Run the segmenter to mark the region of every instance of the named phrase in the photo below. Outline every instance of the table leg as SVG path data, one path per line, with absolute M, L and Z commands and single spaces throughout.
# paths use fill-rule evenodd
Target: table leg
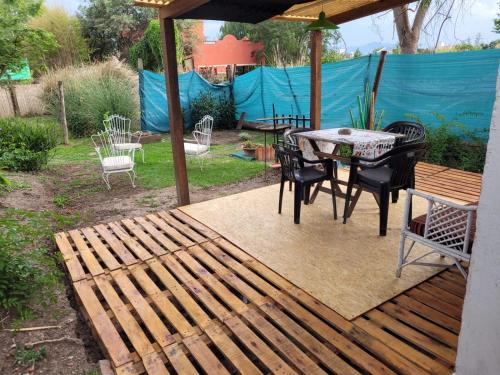
M 264 131 L 264 179 L 267 180 L 267 132 Z

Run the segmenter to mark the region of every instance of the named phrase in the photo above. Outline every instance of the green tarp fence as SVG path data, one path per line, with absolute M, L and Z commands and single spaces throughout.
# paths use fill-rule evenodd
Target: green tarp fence
M 384 110 L 383 125 L 399 120 L 417 118 L 425 124 L 437 126 L 444 122 L 461 122 L 471 131 L 486 136 L 489 129 L 496 87 L 496 80 L 500 57 L 500 49 L 489 50 L 453 53 L 410 55 L 388 55 L 385 62 L 376 103 L 376 111 Z M 238 117 L 241 112 L 246 112 L 246 119 L 251 120 L 272 115 L 272 107 L 274 103 L 278 114 L 309 115 L 310 81 L 310 67 L 277 68 L 261 67 L 236 78 L 232 88 Z M 366 83 L 372 85 L 377 67 L 379 55 L 371 55 L 354 59 L 323 65 L 321 127 L 328 128 L 350 126 L 349 108 L 357 112 L 357 96 L 363 96 Z M 164 76 L 145 71 L 140 73 L 141 117 L 143 130 L 169 131 Z M 218 95 L 229 95 L 231 86 L 212 85 L 195 73 L 191 72 L 180 76 L 181 104 L 185 114 L 185 124 L 189 127 L 189 102 L 201 92 L 208 90 Z

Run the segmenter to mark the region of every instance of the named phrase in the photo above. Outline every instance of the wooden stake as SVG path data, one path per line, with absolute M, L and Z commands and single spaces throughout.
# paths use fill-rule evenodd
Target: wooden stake
M 64 90 L 63 83 L 62 81 L 58 81 L 59 96 L 60 104 L 60 121 L 61 127 L 63 131 L 64 144 L 69 146 L 69 139 L 67 123 L 66 116 L 65 107 Z
M 180 206 L 189 204 L 190 202 L 185 153 L 184 149 L 183 126 L 183 118 L 180 104 L 180 100 L 176 54 L 174 23 L 171 18 L 160 18 L 160 23 L 163 52 L 164 75 L 165 74 L 170 124 L 170 129 L 174 168 L 176 183 L 178 203 Z
M 321 58 L 322 50 L 322 34 L 320 30 L 315 31 L 311 31 L 310 35 L 311 41 L 311 82 L 310 105 L 310 110 L 311 128 L 317 130 L 321 129 L 321 98 L 322 76 Z
M 387 53 L 387 51 L 383 50 L 385 51 L 381 51 L 380 58 L 378 64 L 375 78 L 373 88 L 371 94 L 370 100 L 370 104 L 368 116 L 366 123 L 369 127 L 372 130 L 375 119 L 374 118 L 374 111 L 376 99 L 380 82 L 384 64 Z

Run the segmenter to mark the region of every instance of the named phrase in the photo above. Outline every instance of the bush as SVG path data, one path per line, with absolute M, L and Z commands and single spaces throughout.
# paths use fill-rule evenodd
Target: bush
M 55 122 L 42 119 L 5 118 L 0 120 L 0 166 L 4 168 L 16 171 L 37 171 L 43 168 L 48 162 L 51 150 L 57 146 L 59 138 L 59 127 Z
M 192 126 L 202 119 L 202 117 L 208 114 L 214 118 L 214 129 L 233 129 L 235 121 L 235 106 L 233 101 L 224 97 L 216 98 L 210 91 L 206 91 L 199 94 L 198 97 L 191 101 L 190 107 L 192 120 Z
M 425 160 L 430 163 L 437 164 L 449 167 L 475 172 L 482 172 L 484 167 L 487 146 L 484 132 L 477 133 L 469 130 L 466 125 L 458 121 L 447 121 L 441 114 L 434 114 L 438 123 L 438 126 L 425 125 L 426 129 L 426 144 L 427 148 L 426 153 Z M 408 115 L 413 120 L 420 122 L 418 118 Z
M 59 117 L 59 99 L 57 81 L 64 81 L 66 116 L 69 129 L 73 137 L 86 137 L 102 129 L 102 123 L 106 115 L 117 114 L 130 118 L 134 124 L 138 117 L 137 76 L 131 70 L 114 58 L 107 62 L 75 68 L 71 67 L 52 72 L 43 77 L 44 94 L 43 98 L 49 112 L 55 117 Z

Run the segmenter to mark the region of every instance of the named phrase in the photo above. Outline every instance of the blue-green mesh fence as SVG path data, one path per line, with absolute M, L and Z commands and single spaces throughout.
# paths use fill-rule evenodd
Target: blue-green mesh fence
M 500 56 L 500 49 L 479 51 L 420 55 L 388 55 L 385 62 L 376 103 L 376 112 L 384 111 L 382 126 L 397 120 L 417 118 L 425 124 L 438 125 L 442 122 L 456 121 L 465 124 L 469 130 L 479 133 L 489 128 L 496 87 L 496 79 Z M 275 104 L 277 113 L 309 116 L 310 67 L 281 68 L 261 67 L 235 79 L 233 90 L 237 113 L 246 112 L 246 119 L 251 120 L 272 115 L 272 104 Z M 363 96 L 366 83 L 373 84 L 379 56 L 365 56 L 360 58 L 323 65 L 321 127 L 326 128 L 350 126 L 349 108 L 357 115 L 357 96 Z M 162 75 L 142 71 L 140 75 L 141 86 L 142 112 L 141 116 L 143 129 L 155 131 L 169 131 L 164 79 Z M 217 94 L 230 92 L 228 86 L 212 85 L 193 72 L 180 75 L 181 104 L 185 114 L 185 123 L 189 126 L 189 102 L 202 91 L 207 90 Z

